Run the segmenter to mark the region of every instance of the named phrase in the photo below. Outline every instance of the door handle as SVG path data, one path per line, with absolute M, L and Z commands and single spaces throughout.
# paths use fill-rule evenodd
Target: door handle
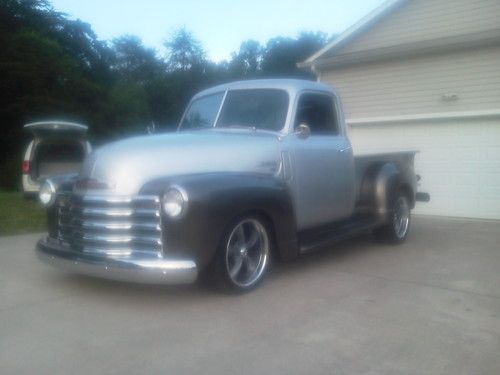
M 282 159 L 281 161 L 282 163 L 282 174 L 285 181 L 292 181 L 293 177 L 292 163 L 290 153 L 287 151 L 283 151 L 281 155 Z

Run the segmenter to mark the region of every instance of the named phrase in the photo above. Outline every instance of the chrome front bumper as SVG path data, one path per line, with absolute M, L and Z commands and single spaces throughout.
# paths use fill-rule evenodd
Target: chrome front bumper
M 37 244 L 36 251 L 37 255 L 43 262 L 68 271 L 91 276 L 120 281 L 150 284 L 186 284 L 194 282 L 197 277 L 197 267 L 194 261 L 190 260 L 160 258 L 128 257 L 113 257 L 74 251 L 69 247 L 61 244 L 57 241 L 50 238 L 42 238 Z

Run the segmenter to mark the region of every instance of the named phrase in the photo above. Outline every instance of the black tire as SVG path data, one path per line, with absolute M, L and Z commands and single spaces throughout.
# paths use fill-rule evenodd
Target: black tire
M 399 191 L 393 200 L 391 216 L 387 223 L 373 230 L 374 238 L 379 242 L 393 244 L 399 244 L 405 241 L 409 232 L 411 220 L 411 208 L 409 199 L 407 195 L 404 191 Z
M 262 217 L 254 215 L 249 215 L 241 217 L 233 222 L 228 228 L 224 234 L 213 263 L 209 270 L 213 280 L 218 288 L 226 292 L 239 293 L 247 292 L 253 289 L 260 284 L 266 275 L 270 267 L 273 243 L 268 224 Z

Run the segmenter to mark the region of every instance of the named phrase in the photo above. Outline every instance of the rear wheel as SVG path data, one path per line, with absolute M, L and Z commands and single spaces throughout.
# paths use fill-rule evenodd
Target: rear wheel
M 394 202 L 391 217 L 389 222 L 378 228 L 373 231 L 375 238 L 380 241 L 397 244 L 403 242 L 406 238 L 408 234 L 410 225 L 411 217 L 410 204 L 407 195 L 402 191 L 400 191 L 397 196 Z
M 215 263 L 215 274 L 216 280 L 219 286 L 226 290 L 240 292 L 244 292 L 253 289 L 264 277 L 269 267 L 271 256 L 271 240 L 268 229 L 264 220 L 256 216 L 248 216 L 238 220 L 231 225 L 225 235 L 216 256 Z

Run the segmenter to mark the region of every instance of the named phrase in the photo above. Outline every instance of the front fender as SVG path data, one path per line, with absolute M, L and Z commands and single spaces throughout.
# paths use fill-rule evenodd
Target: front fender
M 194 259 L 200 268 L 207 266 L 211 261 L 229 224 L 244 213 L 258 213 L 265 216 L 271 224 L 277 250 L 279 256 L 286 260 L 294 258 L 298 253 L 294 213 L 290 195 L 284 184 L 278 179 L 271 176 L 259 174 L 227 173 L 210 173 L 160 178 L 150 181 L 142 187 L 139 194 L 160 194 L 173 185 L 181 186 L 188 194 L 188 204 L 186 214 L 177 220 L 162 216 L 162 222 L 164 230 L 165 251 L 171 254 Z

